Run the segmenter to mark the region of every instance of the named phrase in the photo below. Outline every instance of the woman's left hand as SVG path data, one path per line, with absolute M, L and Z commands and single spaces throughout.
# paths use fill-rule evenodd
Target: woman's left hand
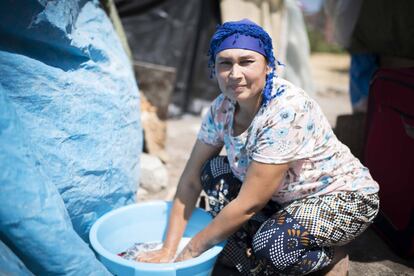
M 175 262 L 185 261 L 186 260 L 197 257 L 203 253 L 203 251 L 196 250 L 194 244 L 193 240 L 190 240 L 190 241 L 186 246 L 179 254 L 175 260 Z
M 268 164 L 252 161 L 247 172 L 246 177 L 239 193 L 236 198 L 228 203 L 205 229 L 201 231 L 191 239 L 188 245 L 184 248 L 175 261 L 182 261 L 199 256 L 205 251 L 229 237 L 234 233 L 255 214 L 261 210 L 267 203 L 283 181 L 286 173 L 289 168 L 289 164 Z

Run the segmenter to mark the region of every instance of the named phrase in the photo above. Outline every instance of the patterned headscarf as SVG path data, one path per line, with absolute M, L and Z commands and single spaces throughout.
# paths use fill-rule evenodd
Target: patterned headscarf
M 257 52 L 263 55 L 266 59 L 269 67 L 271 67 L 271 72 L 266 77 L 266 83 L 263 92 L 263 103 L 266 104 L 272 97 L 272 87 L 273 79 L 276 74 L 276 63 L 280 64 L 275 58 L 273 52 L 272 40 L 268 33 L 261 27 L 248 19 L 244 19 L 239 21 L 231 21 L 218 26 L 216 31 L 212 37 L 210 42 L 209 57 L 209 68 L 211 69 L 211 73 L 214 74 L 215 60 L 217 53 L 226 49 L 245 49 Z

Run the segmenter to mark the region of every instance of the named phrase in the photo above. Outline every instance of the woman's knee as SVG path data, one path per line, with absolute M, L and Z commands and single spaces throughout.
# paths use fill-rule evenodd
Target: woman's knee
M 297 221 L 286 212 L 280 212 L 277 216 L 266 221 L 256 233 L 253 239 L 253 250 L 257 258 L 264 259 L 274 267 L 278 272 L 285 272 L 290 270 L 302 261 L 302 256 L 310 250 L 316 245 L 316 241 L 304 227 L 300 225 Z
M 286 242 L 286 232 L 283 226 L 279 227 L 274 219 L 270 219 L 265 222 L 255 235 L 253 239 L 253 247 L 254 253 L 257 258 L 266 260 L 267 262 L 272 264 L 278 271 L 282 271 L 296 262 L 290 258 L 291 253 L 284 250 Z

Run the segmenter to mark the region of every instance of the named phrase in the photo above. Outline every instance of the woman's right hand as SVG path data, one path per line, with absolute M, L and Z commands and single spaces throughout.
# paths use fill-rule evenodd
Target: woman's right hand
M 177 248 L 186 227 L 187 222 L 191 216 L 193 210 L 202 189 L 200 181 L 200 172 L 202 167 L 206 161 L 214 156 L 218 155 L 222 147 L 223 146 L 217 147 L 209 145 L 197 140 L 190 157 L 180 178 L 169 219 L 167 234 L 164 244 L 165 246 L 158 250 L 141 253 L 134 259 L 139 262 L 156 263 L 165 263 L 174 261 Z
M 139 262 L 156 263 L 166 263 L 171 262 L 173 261 L 175 256 L 175 252 L 167 248 L 160 248 L 162 249 L 151 251 L 139 253 L 135 260 Z

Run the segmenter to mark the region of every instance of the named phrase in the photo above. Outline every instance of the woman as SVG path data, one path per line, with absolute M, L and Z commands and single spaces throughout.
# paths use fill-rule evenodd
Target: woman
M 236 267 L 242 274 L 250 275 L 279 273 L 301 275 L 324 268 L 332 262 L 334 246 L 342 245 L 352 240 L 368 227 L 378 212 L 378 186 L 369 173 L 351 153 L 347 147 L 338 141 L 318 105 L 302 90 L 275 75 L 276 62 L 273 53 L 271 38 L 261 27 L 246 19 L 239 21 L 225 23 L 218 28 L 211 41 L 210 50 L 210 65 L 219 85 L 222 94 L 215 99 L 203 121 L 198 137 L 180 180 L 175 197 L 166 238 L 162 249 L 138 256 L 137 260 L 147 262 L 167 262 L 172 260 L 188 220 L 202 189 L 207 193 L 212 214 L 216 217 L 206 228 L 195 236 L 177 257 L 176 262 L 195 257 L 223 240 L 228 240 L 221 257 L 222 262 Z M 227 156 L 217 156 L 224 145 Z

